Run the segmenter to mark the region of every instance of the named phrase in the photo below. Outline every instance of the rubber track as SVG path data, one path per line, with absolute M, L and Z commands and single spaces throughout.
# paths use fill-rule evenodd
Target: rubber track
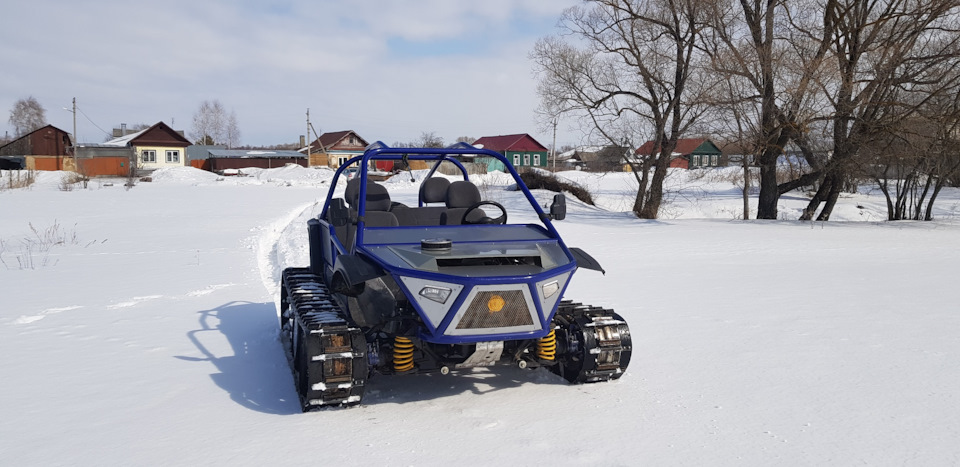
M 303 410 L 307 411 L 330 405 L 355 405 L 361 402 L 368 370 L 365 339 L 361 330 L 350 325 L 325 286 L 318 277 L 305 268 L 288 268 L 283 271 L 284 298 L 281 305 L 282 310 L 281 324 L 290 339 L 294 375 Z

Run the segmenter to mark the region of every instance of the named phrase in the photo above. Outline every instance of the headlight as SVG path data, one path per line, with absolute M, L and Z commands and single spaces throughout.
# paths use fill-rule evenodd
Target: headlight
M 560 288 L 558 280 L 553 280 L 555 281 L 548 282 L 542 285 L 542 295 L 544 299 L 548 298 L 557 293 Z
M 419 291 L 419 295 L 436 302 L 444 304 L 451 294 L 451 289 L 442 287 L 432 286 L 425 286 Z

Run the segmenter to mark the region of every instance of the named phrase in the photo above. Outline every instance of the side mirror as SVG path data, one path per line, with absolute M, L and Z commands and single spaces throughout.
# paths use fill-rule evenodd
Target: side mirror
M 550 217 L 554 220 L 563 220 L 566 215 L 566 205 L 565 196 L 562 194 L 558 194 L 554 196 L 553 201 L 550 207 Z
M 338 198 L 331 200 L 327 215 L 329 222 L 336 227 L 344 226 L 348 224 L 349 218 L 349 211 L 343 198 Z

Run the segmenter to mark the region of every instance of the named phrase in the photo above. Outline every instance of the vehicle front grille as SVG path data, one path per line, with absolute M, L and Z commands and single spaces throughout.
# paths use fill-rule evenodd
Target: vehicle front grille
M 486 291 L 478 292 L 455 329 L 475 329 L 498 328 L 529 325 L 533 324 L 532 317 L 522 290 L 508 290 L 504 291 Z M 503 300 L 503 307 L 498 311 L 493 311 L 488 305 L 497 295 Z

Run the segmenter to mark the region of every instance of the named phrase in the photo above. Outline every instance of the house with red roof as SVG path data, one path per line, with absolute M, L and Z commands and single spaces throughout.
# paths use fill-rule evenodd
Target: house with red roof
M 528 167 L 546 167 L 549 150 L 528 134 L 519 134 L 481 137 L 474 142 L 472 146 L 479 147 L 501 153 L 510 161 L 515 168 Z M 487 164 L 487 171 L 497 170 L 506 171 L 501 162 L 491 158 L 477 158 L 478 163 L 483 162 Z
M 677 140 L 677 144 L 671 155 L 669 167 L 688 169 L 716 167 L 720 167 L 721 151 L 710 139 L 700 138 L 682 138 Z M 636 150 L 635 154 L 642 157 L 656 154 L 660 151 L 659 147 L 655 148 L 653 141 L 647 141 Z

